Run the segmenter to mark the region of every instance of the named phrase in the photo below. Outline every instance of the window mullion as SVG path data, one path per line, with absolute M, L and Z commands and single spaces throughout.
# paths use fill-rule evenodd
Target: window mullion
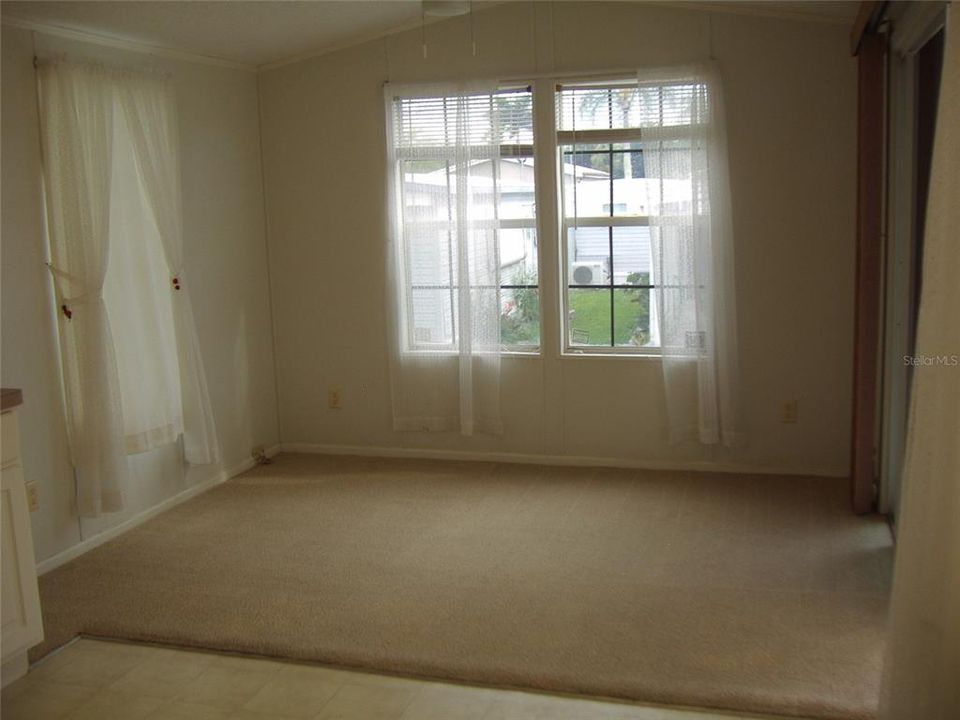
M 615 307 L 614 298 L 615 294 L 614 287 L 614 269 L 615 263 L 614 256 L 613 235 L 614 229 L 611 224 L 608 228 L 608 243 L 609 285 L 610 327 L 610 341 L 611 347 L 615 346 Z M 613 163 L 614 163 L 613 144 L 608 144 L 608 160 L 610 169 L 609 182 L 609 214 L 612 219 L 614 213 L 614 179 L 615 175 Z M 611 125 L 612 123 L 612 100 L 611 102 Z
M 559 209 L 561 205 L 559 198 L 555 108 L 554 100 L 555 82 L 549 79 L 541 79 L 534 82 L 533 91 L 534 158 L 536 210 L 536 227 L 538 239 L 538 281 L 540 296 L 540 326 L 541 352 L 549 348 L 549 358 L 560 357 L 563 324 L 560 316 L 565 302 L 562 298 L 560 283 L 562 253 L 558 253 L 559 247 Z M 552 375 L 556 370 L 556 366 L 548 361 L 545 375 Z M 559 417 L 559 409 L 550 416 Z

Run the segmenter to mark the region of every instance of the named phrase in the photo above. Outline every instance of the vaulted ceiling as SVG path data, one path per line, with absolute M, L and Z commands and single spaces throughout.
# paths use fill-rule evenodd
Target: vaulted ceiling
M 319 52 L 384 35 L 399 28 L 415 26 L 421 20 L 421 3 L 415 0 L 302 1 L 297 0 L 234 2 L 181 1 L 113 2 L 79 0 L 36 2 L 3 0 L 2 9 L 4 20 L 20 21 L 87 33 L 254 66 L 272 63 L 313 52 Z M 713 8 L 743 12 L 778 13 L 791 16 L 842 22 L 853 19 L 858 2 L 788 2 L 711 2 Z M 681 6 L 707 5 L 703 3 L 680 2 Z M 484 2 L 475 2 L 474 7 L 482 9 Z

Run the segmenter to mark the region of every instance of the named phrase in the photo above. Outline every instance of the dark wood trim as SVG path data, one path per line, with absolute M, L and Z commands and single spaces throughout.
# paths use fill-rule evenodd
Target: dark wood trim
M 5 412 L 13 409 L 21 405 L 23 402 L 22 390 L 15 388 L 0 388 L 0 412 Z
M 873 30 L 879 20 L 885 4 L 882 0 L 861 0 L 857 15 L 851 28 L 850 41 L 850 45 L 851 55 L 855 56 L 858 55 L 861 43 L 865 34 Z
M 885 125 L 886 34 L 868 33 L 861 38 L 858 59 L 858 128 L 855 327 L 851 475 L 853 511 L 859 513 L 870 512 L 875 507 L 876 453 L 881 294 Z

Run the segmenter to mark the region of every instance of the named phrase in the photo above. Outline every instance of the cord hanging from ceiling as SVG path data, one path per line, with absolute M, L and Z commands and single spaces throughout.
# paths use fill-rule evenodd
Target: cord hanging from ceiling
M 477 54 L 477 47 L 475 38 L 474 19 L 473 1 L 470 0 L 469 5 L 470 40 L 471 40 L 472 54 L 475 58 Z
M 423 59 L 427 59 L 428 54 L 427 47 L 425 32 L 425 23 L 426 11 L 422 6 L 421 13 L 421 35 L 422 53 Z

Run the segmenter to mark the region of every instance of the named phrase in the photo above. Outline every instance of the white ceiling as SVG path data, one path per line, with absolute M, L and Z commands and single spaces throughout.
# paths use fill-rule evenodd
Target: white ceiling
M 143 2 L 2 0 L 3 20 L 17 19 L 72 31 L 79 31 L 252 66 L 259 66 L 326 50 L 379 36 L 401 27 L 413 27 L 420 19 L 419 0 L 205 1 L 156 0 Z M 710 3 L 714 8 L 838 21 L 853 20 L 858 4 L 854 0 L 798 2 L 768 0 L 742 1 Z M 680 6 L 704 5 L 708 3 L 678 2 Z
M 3 0 L 2 5 L 3 16 L 113 37 L 254 66 L 379 35 L 420 18 L 420 2 L 416 0 L 358 0 L 346 2 L 283 0 L 242 2 L 170 1 L 126 2 L 92 1 L 61 1 L 39 2 Z

